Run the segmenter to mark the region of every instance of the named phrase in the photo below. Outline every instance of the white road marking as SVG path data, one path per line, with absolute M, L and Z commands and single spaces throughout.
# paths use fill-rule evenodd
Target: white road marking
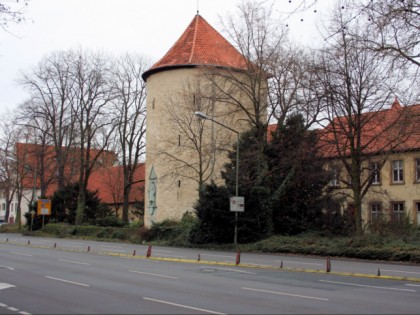
M 277 262 L 283 262 L 298 264 L 309 265 L 313 265 L 324 266 L 324 264 L 318 263 L 302 262 L 293 261 L 283 260 L 284 261 L 278 260 L 274 260 Z
M 223 315 L 226 313 L 222 313 L 209 310 L 205 309 L 198 308 L 180 304 L 170 302 L 166 301 L 143 297 L 144 300 L 147 300 L 159 303 L 175 306 L 192 310 L 204 312 L 212 314 L 218 314 Z
M 407 286 L 420 287 L 420 285 L 414 284 L 404 284 Z
M 16 270 L 14 268 L 2 265 L 0 265 L 0 268 L 3 268 L 11 270 Z
M 380 269 L 381 271 L 390 272 L 402 273 L 413 274 L 420 274 L 420 272 L 414 272 L 404 271 L 398 270 L 394 270 Z
M 14 287 L 16 286 L 11 284 L 5 283 L 0 283 L 0 290 L 1 290 L 5 289 Z
M 128 270 L 129 272 L 141 274 L 153 276 L 167 278 L 174 279 L 178 279 L 178 277 L 164 275 L 158 274 L 149 273 L 143 272 L 132 270 Z
M 24 253 L 14 252 L 9 252 L 16 255 L 19 255 L 32 257 L 33 255 L 28 254 Z
M 53 277 L 48 276 L 44 276 L 49 279 L 50 279 L 64 282 L 77 285 L 82 286 L 89 287 L 90 285 L 77 282 L 67 280 Z
M 24 311 L 20 311 L 22 312 L 19 312 L 19 314 L 24 315 L 30 315 L 32 314 Z
M 74 261 L 70 260 L 58 259 L 58 261 L 65 262 L 73 263 L 83 265 L 90 265 L 89 263 Z
M 249 272 L 241 270 L 239 270 L 228 268 L 217 268 L 219 267 L 213 269 L 220 270 L 224 270 L 236 272 L 240 273 L 251 274 L 255 275 L 258 273 Z M 202 268 L 207 268 L 209 267 L 202 266 Z
M 273 291 L 257 289 L 252 288 L 242 287 L 243 290 L 258 291 L 256 292 L 268 293 L 272 294 L 288 296 L 293 297 L 309 299 L 320 300 L 325 301 L 329 301 L 329 299 L 310 296 L 301 295 L 293 294 L 282 292 Z
M 364 285 L 352 283 L 339 282 L 324 280 L 320 280 L 318 281 L 326 283 L 339 284 L 344 285 L 361 287 L 372 288 L 388 290 L 402 291 L 411 292 L 416 292 L 415 290 L 405 289 L 396 288 L 390 287 L 372 286 L 368 285 Z
M 19 309 L 12 307 L 7 307 L 8 310 L 16 312 L 20 310 Z

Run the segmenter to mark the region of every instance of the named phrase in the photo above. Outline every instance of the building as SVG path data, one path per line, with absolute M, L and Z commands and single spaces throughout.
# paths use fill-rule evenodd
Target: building
M 367 188 L 362 200 L 362 220 L 364 228 L 368 228 L 373 224 L 381 222 L 402 222 L 406 217 L 413 223 L 420 225 L 420 133 L 418 129 L 420 114 L 420 105 L 402 106 L 396 99 L 389 109 L 361 114 L 360 120 L 364 122 L 360 146 L 363 150 L 361 155 L 363 174 L 360 182 Z M 347 117 L 337 117 L 324 129 L 319 131 L 319 142 L 322 154 L 326 160 L 331 174 L 330 187 L 336 196 L 343 198 L 343 211 L 351 214 L 354 210 L 353 196 L 350 187 L 351 183 L 348 171 L 342 163 L 350 157 L 350 150 L 347 123 L 342 121 Z
M 249 124 L 244 113 L 217 96 L 218 92 L 232 93 L 242 100 L 243 105 L 252 108 L 251 100 L 238 90 L 229 90 L 232 86 L 223 81 L 223 73 L 235 74 L 238 78 L 248 71 L 249 63 L 233 46 L 198 14 L 197 14 L 180 37 L 164 56 L 142 75 L 147 84 L 147 113 L 145 189 L 145 225 L 149 226 L 154 222 L 158 222 L 168 219 L 179 220 L 185 212 L 192 211 L 197 198 L 200 182 L 213 180 L 217 183 L 221 182 L 220 171 L 227 160 L 227 152 L 236 141 L 236 134 L 210 121 L 199 123 L 193 113 L 199 111 L 239 132 L 249 129 Z M 225 144 L 224 149 L 219 146 Z
M 53 146 L 24 143 L 16 143 L 14 155 L 8 162 L 12 162 L 13 180 L 7 186 L 5 181 L 0 187 L 0 221 L 5 221 L 7 204 L 10 203 L 8 222 L 13 224 L 16 220 L 17 210 L 20 205 L 21 212 L 21 223 L 25 223 L 24 215 L 28 210 L 28 204 L 42 195 L 51 197 L 58 188 L 56 154 Z M 113 209 L 117 216 L 122 217 L 123 185 L 123 174 L 121 166 L 114 166 L 117 159 L 114 152 L 104 151 L 99 157 L 88 182 L 88 190 L 98 192 L 99 199 Z M 129 197 L 130 209 L 129 219 L 134 220 L 139 220 L 137 211 L 139 204 L 143 204 L 144 186 L 144 165 L 140 164 L 135 173 L 134 178 L 136 182 L 133 186 Z M 78 160 L 79 148 L 70 148 L 65 171 L 65 184 L 78 181 Z M 10 200 L 6 201 L 8 195 Z

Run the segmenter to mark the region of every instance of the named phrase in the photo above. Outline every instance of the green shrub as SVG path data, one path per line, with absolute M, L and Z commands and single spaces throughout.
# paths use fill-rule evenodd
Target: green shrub
M 95 219 L 96 225 L 103 227 L 121 227 L 125 226 L 125 224 L 123 220 L 114 216 L 105 216 L 107 217 Z

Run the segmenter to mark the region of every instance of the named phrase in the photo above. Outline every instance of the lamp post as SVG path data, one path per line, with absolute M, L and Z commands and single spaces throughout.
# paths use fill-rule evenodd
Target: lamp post
M 236 152 L 236 164 L 235 183 L 235 197 L 238 197 L 239 193 L 238 189 L 239 169 L 239 132 L 224 124 L 201 112 L 197 111 L 194 114 L 199 118 L 205 120 L 209 120 L 235 133 L 236 133 L 237 137 Z M 238 213 L 239 212 L 235 211 L 235 216 L 234 237 L 234 244 L 236 247 L 237 243 L 237 239 L 238 221 Z

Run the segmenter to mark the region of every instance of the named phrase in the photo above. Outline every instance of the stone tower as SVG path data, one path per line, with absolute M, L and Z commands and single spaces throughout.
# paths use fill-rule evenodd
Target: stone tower
M 160 222 L 166 219 L 179 220 L 185 212 L 191 211 L 198 197 L 197 169 L 205 164 L 207 174 L 211 171 L 211 180 L 221 183 L 220 171 L 227 160 L 227 150 L 230 150 L 236 141 L 236 134 L 209 121 L 204 122 L 201 136 L 208 145 L 205 151 L 209 159 L 197 161 L 191 133 L 197 119 L 193 112 L 200 110 L 240 132 L 250 128 L 245 119 L 245 114 L 223 102 L 222 98 L 210 97 L 215 91 L 215 80 L 211 79 L 209 73 L 228 71 L 241 75 L 247 68 L 246 59 L 222 36 L 197 13 L 182 35 L 162 58 L 142 75 L 147 84 L 148 93 L 147 100 L 146 162 L 145 179 L 145 225 L 150 227 L 153 222 Z M 227 145 L 225 150 L 220 150 L 219 145 L 223 139 Z M 251 101 L 244 99 L 244 103 Z

